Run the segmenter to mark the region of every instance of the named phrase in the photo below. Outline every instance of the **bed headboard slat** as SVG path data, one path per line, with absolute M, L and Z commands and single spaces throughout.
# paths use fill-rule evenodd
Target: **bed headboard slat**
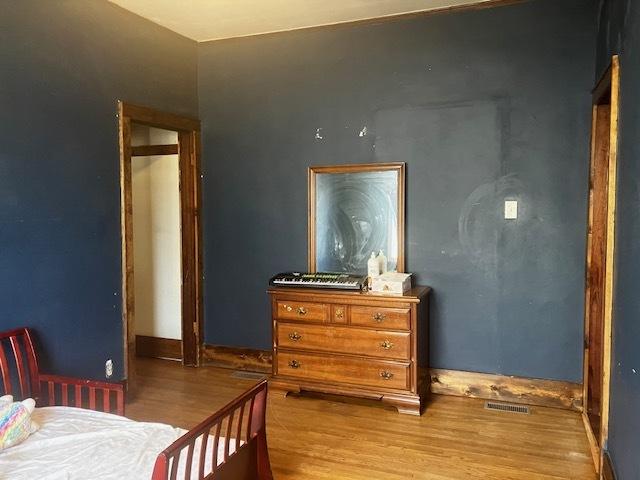
M 62 382 L 61 387 L 62 393 L 61 391 L 62 399 L 62 406 L 68 406 L 68 385 L 67 383 L 63 383 Z
M 198 478 L 204 478 L 204 472 L 208 440 L 210 432 L 210 428 L 207 428 L 203 433 L 201 446 L 199 458 Z
M 180 457 L 182 450 L 179 450 L 176 455 L 172 457 L 171 464 L 171 469 L 170 480 L 176 480 L 177 476 L 178 467 L 180 462 Z
M 185 473 L 184 477 L 185 479 L 189 479 L 191 478 L 191 474 L 193 458 L 194 444 L 196 439 L 192 439 L 188 446 L 186 462 L 185 469 Z
M 75 403 L 75 407 L 80 408 L 82 407 L 82 389 L 81 385 L 75 385 L 75 399 L 74 397 Z
M 12 385 L 11 385 L 9 369 L 8 364 L 4 350 L 2 345 L 0 342 L 0 370 L 2 374 L 4 393 L 6 395 L 12 394 Z
M 96 409 L 96 388 L 94 387 L 89 387 L 89 407 L 92 411 Z
M 232 433 L 232 429 L 234 416 L 235 411 L 232 411 L 229 415 L 227 423 L 226 431 L 225 436 L 224 459 L 225 463 L 229 459 L 230 442 Z
M 10 394 L 17 396 L 21 399 L 32 397 L 37 400 L 39 393 L 38 368 L 32 341 L 28 329 L 24 328 L 19 328 L 12 330 L 0 333 L 0 369 L 2 376 L 3 394 Z M 13 355 L 6 356 L 9 351 Z
M 248 418 L 246 432 L 246 440 L 249 441 L 251 437 L 252 431 L 252 419 L 254 410 L 255 398 L 256 397 L 252 397 L 250 401 L 250 404 Z
M 236 434 L 235 437 L 235 450 L 238 450 L 241 444 L 242 440 L 242 429 L 244 417 L 244 414 L 245 404 L 243 403 L 240 409 L 239 413 L 239 417 Z
M 103 402 L 103 411 L 106 412 L 110 412 L 110 393 L 108 389 L 103 388 L 102 390 Z
M 25 367 L 25 361 L 19 343 L 18 336 L 13 336 L 10 338 L 10 342 L 13 352 L 14 358 L 15 358 L 20 390 L 21 399 L 30 396 L 30 392 L 29 383 L 27 379 L 27 373 Z
M 53 381 L 49 381 L 47 382 L 48 388 L 48 404 L 50 405 L 54 404 L 55 400 L 55 390 L 54 383 Z
M 218 464 L 218 457 L 219 441 L 220 437 L 223 418 L 220 418 L 216 426 L 216 431 L 214 437 L 214 442 L 212 452 L 211 466 L 211 470 L 214 471 Z

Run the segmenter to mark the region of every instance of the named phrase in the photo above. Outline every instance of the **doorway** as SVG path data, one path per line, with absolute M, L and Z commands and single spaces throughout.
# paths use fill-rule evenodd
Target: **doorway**
M 136 356 L 182 360 L 181 267 L 179 165 L 177 132 L 147 126 L 131 122 L 132 166 L 132 196 L 133 238 Z
M 611 367 L 611 352 L 614 262 L 616 190 L 617 182 L 617 151 L 619 95 L 619 56 L 614 56 L 610 66 L 593 91 L 588 221 L 586 267 L 585 302 L 584 385 L 583 397 L 584 401 L 583 419 L 589 440 L 596 471 L 601 473 L 603 462 L 603 449 L 608 438 L 609 390 Z
M 198 120 L 119 101 L 118 108 L 120 151 L 123 329 L 125 363 L 128 395 L 135 393 L 135 362 L 137 349 L 154 356 L 180 358 L 184 365 L 199 366 L 201 339 L 201 241 L 199 209 L 200 205 L 200 125 Z M 162 224 L 154 226 L 154 213 Z M 161 199 L 161 205 L 151 200 L 154 196 Z M 162 315 L 155 315 L 154 310 L 163 309 Z M 153 253 L 152 243 L 161 250 Z M 149 325 L 160 320 L 164 325 Z

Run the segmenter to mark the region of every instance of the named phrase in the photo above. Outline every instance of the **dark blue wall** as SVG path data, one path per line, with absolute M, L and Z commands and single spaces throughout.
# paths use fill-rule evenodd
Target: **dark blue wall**
M 199 98 L 204 127 L 205 263 L 206 340 L 210 343 L 268 348 L 270 332 L 265 280 L 275 271 L 306 268 L 306 169 L 307 165 L 378 161 L 405 161 L 408 165 L 407 265 L 421 283 L 435 287 L 432 315 L 432 360 L 433 366 L 580 381 L 589 101 L 595 44 L 593 2 L 581 0 L 535 0 L 514 6 L 369 25 L 293 33 L 200 45 L 197 60 L 195 44 L 107 3 L 95 0 L 3 2 L 0 18 L 0 301 L 3 305 L 0 329 L 26 324 L 36 327 L 44 364 L 52 371 L 101 377 L 105 358 L 116 359 L 116 377 L 122 375 L 118 158 L 115 101 L 119 98 L 189 115 L 197 114 L 196 71 L 199 60 Z M 520 199 L 520 220 L 506 223 L 500 217 L 504 196 Z M 369 134 L 357 135 L 365 125 Z
M 513 6 L 365 25 L 309 31 L 201 44 L 198 49 L 200 115 L 203 122 L 204 204 L 206 342 L 216 344 L 270 348 L 270 330 L 267 280 L 274 272 L 306 268 L 306 170 L 309 165 L 394 161 L 407 162 L 407 270 L 415 272 L 417 282 L 435 287 L 431 316 L 431 363 L 436 367 L 581 381 L 590 94 L 593 83 L 596 17 L 595 2 L 580 0 L 536 0 Z M 504 197 L 519 199 L 520 219 L 511 223 L 501 219 Z M 365 125 L 369 134 L 358 136 Z
M 196 44 L 101 0 L 17 1 L 1 0 L 0 5 L 0 312 L 0 330 L 28 324 L 36 329 L 43 366 L 49 371 L 104 378 L 104 360 L 113 358 L 116 378 L 122 377 L 122 348 L 119 183 L 116 100 L 121 99 L 180 113 L 197 115 L 196 69 Z
M 599 30 L 598 77 L 606 67 L 612 54 L 621 53 L 621 104 L 619 129 L 618 190 L 616 225 L 616 272 L 614 294 L 613 352 L 610 415 L 610 434 L 608 446 L 619 480 L 640 480 L 640 297 L 638 287 L 640 283 L 640 21 L 640 3 L 636 0 L 613 0 L 602 2 Z

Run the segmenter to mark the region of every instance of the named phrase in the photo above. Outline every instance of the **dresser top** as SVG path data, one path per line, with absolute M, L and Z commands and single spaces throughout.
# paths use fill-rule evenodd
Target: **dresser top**
M 419 302 L 430 293 L 432 287 L 422 286 L 415 286 L 403 295 L 395 295 L 383 294 L 376 292 L 363 292 L 347 290 L 331 289 L 298 288 L 294 287 L 272 287 L 268 289 L 268 293 L 273 294 L 284 294 L 300 296 L 308 295 L 357 299 L 363 299 L 394 302 L 402 301 L 407 302 Z

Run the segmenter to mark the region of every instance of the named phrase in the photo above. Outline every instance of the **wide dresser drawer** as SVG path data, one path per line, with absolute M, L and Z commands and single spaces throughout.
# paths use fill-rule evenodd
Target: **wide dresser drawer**
M 278 322 L 277 327 L 277 343 L 279 347 L 342 353 L 377 357 L 410 360 L 410 332 L 393 332 L 361 328 L 337 326 L 327 326 Z
M 363 359 L 355 357 L 346 357 L 335 355 L 329 356 L 298 352 L 289 352 L 279 351 L 277 355 L 277 374 L 281 375 L 309 380 L 314 380 L 332 383 L 342 383 L 383 388 L 406 390 L 410 388 L 410 372 L 409 363 L 395 362 L 380 360 Z
M 392 308 L 364 306 L 352 306 L 350 318 L 352 325 L 357 325 L 361 326 L 374 327 L 384 329 L 397 329 L 410 330 L 410 308 Z

